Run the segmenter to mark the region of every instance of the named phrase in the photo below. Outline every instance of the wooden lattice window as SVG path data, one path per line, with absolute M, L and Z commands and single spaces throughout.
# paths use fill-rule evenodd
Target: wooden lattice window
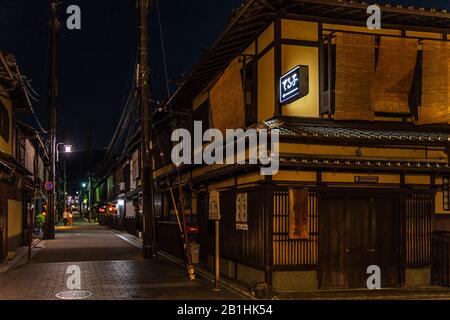
M 450 211 L 450 177 L 444 177 L 443 182 L 443 206 L 444 210 L 449 211 Z
M 289 194 L 288 190 L 275 190 L 274 195 L 273 230 L 273 251 L 274 265 L 279 266 L 290 267 L 307 266 L 314 267 L 318 261 L 318 197 L 316 193 L 310 191 L 308 197 L 309 239 L 297 240 L 289 238 Z
M 433 195 L 426 193 L 414 193 L 406 198 L 406 216 L 405 223 L 406 230 L 405 234 L 406 238 L 406 264 L 410 266 L 418 266 L 429 265 L 431 262 L 431 241 L 432 227 L 433 203 Z
M 257 59 L 254 58 L 254 56 L 246 56 L 242 56 L 243 68 L 241 71 L 241 76 L 244 90 L 245 108 L 245 125 L 248 126 L 255 124 L 257 121 Z

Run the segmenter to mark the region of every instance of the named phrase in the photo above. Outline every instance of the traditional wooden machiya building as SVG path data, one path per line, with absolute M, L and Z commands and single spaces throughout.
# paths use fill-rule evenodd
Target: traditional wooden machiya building
M 96 180 L 94 187 L 93 204 L 95 209 L 95 213 L 102 224 L 137 235 L 142 231 L 142 220 L 141 216 L 142 210 L 142 196 L 140 174 L 140 151 L 139 147 L 140 139 L 140 132 L 133 132 L 133 138 L 129 140 L 125 147 L 123 155 L 113 160 L 115 166 L 109 166 L 99 173 L 102 177 Z
M 226 276 L 247 282 L 265 282 L 276 291 L 366 287 L 367 268 L 374 264 L 381 268 L 382 287 L 430 286 L 431 260 L 431 237 L 436 219 L 450 214 L 449 198 L 450 44 L 450 13 L 436 9 L 428 10 L 382 5 L 382 29 L 367 29 L 367 5 L 354 1 L 312 0 L 266 1 L 250 0 L 244 3 L 200 63 L 167 103 L 172 110 L 189 113 L 176 125 L 191 129 L 193 121 L 202 119 L 204 128 L 230 129 L 254 127 L 280 130 L 280 170 L 274 176 L 262 176 L 258 165 L 184 165 L 177 169 L 170 162 L 170 145 L 164 142 L 158 150 L 166 161 L 158 161 L 154 176 L 159 187 L 156 204 L 158 245 L 160 249 L 181 256 L 174 216 L 167 182 L 183 181 L 184 186 L 184 205 L 191 222 L 198 224 L 200 231 L 196 240 L 201 244 L 201 257 L 212 266 L 214 230 L 208 219 L 208 195 L 211 190 L 220 191 L 221 228 L 220 233 L 221 272 Z M 168 123 L 160 126 L 159 140 L 166 141 L 171 137 Z
M 13 55 L 8 55 L 0 51 L 0 261 L 14 257 L 16 249 L 26 244 L 29 233 L 31 215 L 37 205 L 34 200 L 44 198 L 42 187 L 46 175 L 44 165 L 46 158 L 44 145 L 35 130 L 16 121 L 16 114 L 20 112 L 31 113 L 31 106 L 28 95 L 24 87 L 23 76 L 20 72 L 16 61 Z

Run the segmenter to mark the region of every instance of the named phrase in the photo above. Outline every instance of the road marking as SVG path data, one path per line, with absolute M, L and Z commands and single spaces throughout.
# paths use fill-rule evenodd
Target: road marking
M 68 291 L 60 292 L 55 295 L 56 297 L 62 300 L 79 300 L 88 298 L 92 296 L 94 294 L 93 293 L 88 291 L 82 290 L 75 290 L 73 291 Z
M 131 240 L 128 238 L 120 234 L 114 233 L 116 236 L 127 242 L 133 246 L 137 248 L 142 248 L 142 245 L 137 243 L 136 242 Z

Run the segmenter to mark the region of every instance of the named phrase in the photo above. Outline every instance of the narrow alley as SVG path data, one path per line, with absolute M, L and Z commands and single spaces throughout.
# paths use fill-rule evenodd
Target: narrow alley
M 81 271 L 81 286 L 83 291 L 87 291 L 92 294 L 88 299 L 112 300 L 129 299 L 163 299 L 186 300 L 209 299 L 242 299 L 242 297 L 224 289 L 218 292 L 213 291 L 213 284 L 207 280 L 200 278 L 194 281 L 189 281 L 183 269 L 171 262 L 159 259 L 153 261 L 143 260 L 141 250 L 123 239 L 127 239 L 118 233 L 96 224 L 89 224 L 85 221 L 77 218 L 73 227 L 56 226 L 56 239 L 51 241 L 42 241 L 33 249 L 32 260 L 28 262 L 26 256 L 10 271 L 0 276 L 0 300 L 48 300 L 57 299 L 56 294 L 67 291 L 67 268 L 74 265 L 79 267 Z

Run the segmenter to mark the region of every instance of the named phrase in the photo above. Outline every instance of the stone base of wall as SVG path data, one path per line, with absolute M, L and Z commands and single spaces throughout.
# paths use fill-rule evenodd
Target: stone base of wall
M 275 292 L 298 292 L 314 290 L 318 290 L 317 271 L 272 271 L 272 290 Z M 258 283 L 265 283 L 266 280 L 264 271 L 221 258 L 220 261 L 220 274 L 228 278 L 234 279 L 250 287 Z M 414 288 L 429 287 L 431 284 L 431 266 L 424 268 L 407 268 L 405 271 L 405 288 Z M 214 257 L 209 255 L 207 258 L 207 265 L 212 271 L 214 268 Z
M 220 269 L 220 274 L 229 278 L 234 279 L 247 284 L 251 284 L 257 282 L 265 282 L 265 273 L 264 271 L 253 268 L 225 259 L 221 258 L 219 267 Z M 207 267 L 214 271 L 214 257 L 208 254 L 207 261 Z
M 272 274 L 272 290 L 276 292 L 301 291 L 318 290 L 317 271 L 274 271 Z M 225 259 L 220 259 L 220 273 L 224 276 L 238 281 L 249 286 L 249 287 L 257 283 L 265 283 L 265 272 L 261 270 L 244 265 Z M 212 271 L 214 268 L 214 257 L 209 254 L 207 261 L 208 266 Z
M 408 288 L 413 288 L 426 287 L 431 285 L 431 269 L 432 268 L 429 267 L 425 268 L 409 268 L 405 269 L 405 287 Z
M 272 277 L 272 287 L 273 291 L 278 292 L 294 291 L 295 292 L 313 290 L 317 290 L 318 288 L 317 271 L 274 271 Z

